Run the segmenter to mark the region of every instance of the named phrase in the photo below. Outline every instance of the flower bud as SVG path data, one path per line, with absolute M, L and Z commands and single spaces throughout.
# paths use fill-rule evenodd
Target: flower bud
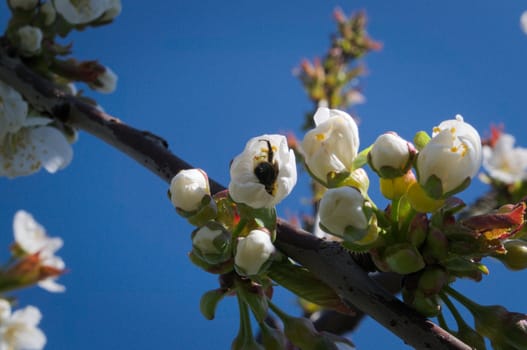
M 37 27 L 27 25 L 18 29 L 17 33 L 19 40 L 19 47 L 24 55 L 29 56 L 33 55 L 37 53 L 41 50 L 41 45 L 43 37 L 42 31 Z
M 108 67 L 104 67 L 104 72 L 98 76 L 95 81 L 88 83 L 88 84 L 92 89 L 101 93 L 110 93 L 114 92 L 117 86 L 118 76 Z
M 89 23 L 101 16 L 106 10 L 108 5 L 108 1 L 92 0 L 85 0 L 81 1 L 69 0 L 54 0 L 53 3 L 58 13 L 68 22 L 73 25 Z
M 384 253 L 384 260 L 392 271 L 401 274 L 408 274 L 416 272 L 424 268 L 425 264 L 423 258 L 416 247 L 408 243 L 402 243 L 396 244 L 387 247 Z
M 411 168 L 416 151 L 412 144 L 401 138 L 395 133 L 385 133 L 377 138 L 368 156 L 369 163 L 373 170 L 382 178 L 394 178 L 402 176 Z
M 406 194 L 409 188 L 412 184 L 416 183 L 415 175 L 410 170 L 402 176 L 393 178 L 380 178 L 380 190 L 384 197 L 391 200 L 398 199 L 402 196 Z
M 341 187 L 327 190 L 320 202 L 319 208 L 320 222 L 320 227 L 325 231 L 334 235 L 351 240 L 359 241 L 365 237 L 368 232 L 368 220 L 363 209 L 365 202 L 363 197 L 359 191 L 355 188 L 349 187 Z
M 201 208 L 204 202 L 207 203 L 210 199 L 210 188 L 208 178 L 205 172 L 200 169 L 189 169 L 187 170 L 182 170 L 179 172 L 172 178 L 170 186 L 170 197 L 174 207 L 185 212 L 194 212 Z
M 448 282 L 448 273 L 443 269 L 439 267 L 430 267 L 423 271 L 419 277 L 418 284 L 417 288 L 427 297 L 437 295 Z
M 444 121 L 438 126 L 434 128 L 433 137 L 417 156 L 416 168 L 419 182 L 429 196 L 435 199 L 445 198 L 466 188 L 481 166 L 482 158 L 482 149 L 480 136 L 472 126 L 464 122 L 461 116 L 457 115 L 455 120 Z
M 229 194 L 235 202 L 242 203 L 256 209 L 273 207 L 285 198 L 292 190 L 297 180 L 296 164 L 294 152 L 289 149 L 286 137 L 282 135 L 262 135 L 248 141 L 243 152 L 233 159 L 230 169 L 231 180 L 229 184 Z
M 317 111 L 314 116 L 315 128 L 307 132 L 302 142 L 302 148 L 304 155 L 305 164 L 309 172 L 319 181 L 324 184 L 328 184 L 328 176 L 332 177 L 351 172 L 353 169 L 353 161 L 357 155 L 359 147 L 359 141 L 358 128 L 352 117 L 343 111 L 321 107 Z
M 506 254 L 497 254 L 493 256 L 498 259 L 508 268 L 512 270 L 521 270 L 527 268 L 527 242 L 523 240 L 508 240 L 504 242 L 504 246 L 506 250 Z
M 55 20 L 56 18 L 56 11 L 52 3 L 48 1 L 41 5 L 40 10 L 44 17 L 44 24 L 47 26 L 51 25 Z
M 231 234 L 225 230 L 221 224 L 212 221 L 192 232 L 192 237 L 193 253 L 200 258 L 210 264 L 216 264 L 224 262 L 231 258 Z
M 251 276 L 256 275 L 264 271 L 269 265 L 271 256 L 275 252 L 275 248 L 271 240 L 270 234 L 265 229 L 257 229 L 249 232 L 247 236 L 243 238 L 240 238 L 237 244 L 235 256 L 235 267 L 238 274 L 245 276 Z

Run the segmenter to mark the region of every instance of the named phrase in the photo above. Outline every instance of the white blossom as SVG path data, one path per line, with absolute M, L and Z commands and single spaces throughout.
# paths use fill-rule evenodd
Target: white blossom
M 229 184 L 229 193 L 234 201 L 246 204 L 254 208 L 273 207 L 289 194 L 296 183 L 297 179 L 296 165 L 294 152 L 288 148 L 286 136 L 276 134 L 270 135 L 266 134 L 249 140 L 243 152 L 233 159 L 230 169 L 231 180 Z
M 327 190 L 321 200 L 319 206 L 320 225 L 325 230 L 332 234 L 343 238 L 348 228 L 360 230 L 366 230 L 368 226 L 368 220 L 363 209 L 365 202 L 364 198 L 356 188 L 348 187 L 340 187 Z
M 215 240 L 223 235 L 224 231 L 220 228 L 212 229 L 207 226 L 203 226 L 196 231 L 192 238 L 192 242 L 193 246 L 198 248 L 202 254 L 214 254 L 221 253 L 214 243 Z
M 19 40 L 19 46 L 22 51 L 24 55 L 31 55 L 39 52 L 41 48 L 42 38 L 43 40 L 43 34 L 40 28 L 32 26 L 27 25 L 19 28 L 17 32 Z
M 0 350 L 38 350 L 43 349 L 46 343 L 46 335 L 37 327 L 42 317 L 40 312 L 35 306 L 30 306 L 11 312 L 11 307 L 8 301 L 0 298 Z
M 14 238 L 19 248 L 28 254 L 32 254 L 39 253 L 40 262 L 43 266 L 47 266 L 62 270 L 66 267 L 63 261 L 60 257 L 55 256 L 55 252 L 63 246 L 63 242 L 61 238 L 57 237 L 49 237 L 46 233 L 45 229 L 26 211 L 20 210 L 15 215 L 13 224 Z M 65 287 L 55 282 L 56 277 L 51 277 L 38 282 L 40 287 L 52 292 L 61 292 L 65 290 Z
M 89 84 L 90 88 L 96 91 L 103 93 L 111 93 L 115 91 L 117 84 L 118 78 L 116 74 L 109 68 L 105 67 L 105 72 L 98 76 L 95 82 Z
M 47 117 L 30 116 L 23 121 L 22 126 L 18 131 L 5 135 L 4 139 L 0 141 L 0 176 L 5 176 L 11 178 L 33 174 L 43 167 L 49 172 L 53 173 L 66 167 L 71 162 L 73 155 L 73 151 L 64 134 L 56 128 L 48 125 L 53 121 Z
M 28 111 L 28 106 L 19 93 L 14 89 L 0 80 L 0 145 L 2 143 L 8 133 L 15 133 L 23 127 Z
M 456 119 L 443 121 L 441 124 L 433 129 L 433 137 L 418 155 L 417 162 L 418 182 L 430 193 L 426 183 L 433 177 L 441 183 L 440 194 L 434 192 L 433 197 L 439 197 L 457 190 L 476 175 L 482 163 L 482 149 L 480 136 L 476 130 L 469 124 L 464 122 L 463 117 L 457 114 Z
M 369 159 L 371 167 L 382 177 L 388 177 L 392 178 L 397 176 L 401 176 L 408 171 L 411 166 L 411 161 L 415 152 L 412 145 L 410 144 L 395 133 L 385 133 L 377 138 L 369 154 Z M 385 173 L 393 173 L 394 176 L 385 176 Z
M 38 0 L 8 0 L 9 5 L 14 9 L 28 10 L 32 10 L 33 9 L 37 6 L 38 2 Z
M 56 11 L 68 22 L 75 25 L 88 23 L 93 21 L 100 17 L 103 13 L 109 9 L 110 5 L 108 0 L 53 0 Z
M 269 233 L 263 230 L 255 229 L 250 232 L 246 237 L 239 239 L 236 250 L 235 259 L 235 264 L 239 272 L 247 276 L 255 275 L 261 272 L 263 266 L 269 259 L 275 250 L 275 248 L 271 240 Z
M 177 173 L 171 181 L 170 188 L 171 200 L 174 206 L 185 211 L 190 212 L 194 211 L 200 208 L 204 197 L 210 196 L 210 190 L 208 178 L 205 172 L 200 169 L 189 169 L 187 170 L 183 170 Z
M 322 182 L 326 182 L 328 174 L 332 172 L 337 173 L 352 172 L 353 161 L 357 155 L 359 147 L 359 141 L 358 128 L 352 117 L 348 114 L 339 110 L 320 107 L 314 115 L 315 128 L 306 133 L 302 143 L 302 150 L 304 157 L 306 166 L 313 175 Z
M 527 179 L 527 148 L 518 147 L 514 147 L 515 139 L 511 134 L 500 134 L 493 148 L 487 145 L 483 146 L 483 166 L 490 177 L 503 183 L 510 184 Z

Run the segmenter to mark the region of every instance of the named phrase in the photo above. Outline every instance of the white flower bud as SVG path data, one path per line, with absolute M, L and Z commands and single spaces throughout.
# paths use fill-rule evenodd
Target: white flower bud
M 232 258 L 230 247 L 231 236 L 228 231 L 225 230 L 222 225 L 215 222 L 209 222 L 208 224 L 195 230 L 192 235 L 192 244 L 194 249 L 193 251 L 195 255 L 201 258 L 210 264 L 215 264 L 220 263 Z
M 261 271 L 263 266 L 269 259 L 275 250 L 275 248 L 271 240 L 269 233 L 263 230 L 257 229 L 250 232 L 247 237 L 239 239 L 236 250 L 235 259 L 235 263 L 238 273 L 248 276 L 256 275 Z
M 383 178 L 392 178 L 402 176 L 411 168 L 412 162 L 416 152 L 413 146 L 408 142 L 400 137 L 395 133 L 385 133 L 377 138 L 369 154 L 369 162 L 373 170 Z
M 190 169 L 188 170 L 182 170 L 171 180 L 170 189 L 171 200 L 174 206 L 177 208 L 187 212 L 192 212 L 201 208 L 204 197 L 210 197 L 210 190 L 208 178 L 205 172 L 200 169 Z
M 264 135 L 250 139 L 245 147 L 244 151 L 233 159 L 230 169 L 231 180 L 229 184 L 229 193 L 234 202 L 243 203 L 254 208 L 273 207 L 290 193 L 297 181 L 296 165 L 294 152 L 289 149 L 285 135 Z
M 358 153 L 359 143 L 358 127 L 352 117 L 343 111 L 321 107 L 317 111 L 314 117 L 316 127 L 308 132 L 305 136 L 302 143 L 302 149 L 306 166 L 312 175 L 314 175 L 320 182 L 326 183 L 328 174 L 333 173 L 338 174 L 352 171 L 353 161 Z
M 44 24 L 47 26 L 51 25 L 55 20 L 56 18 L 56 11 L 52 3 L 48 1 L 43 4 L 42 3 L 41 9 L 40 7 L 42 13 L 44 16 Z
M 362 236 L 366 235 L 368 226 L 368 220 L 363 210 L 365 202 L 363 197 L 357 189 L 348 186 L 328 189 L 322 198 L 319 205 L 320 224 L 321 228 L 329 233 L 343 238 L 347 232 L 354 231 L 361 231 Z M 363 237 L 355 237 L 356 240 L 360 240 Z
M 482 149 L 480 136 L 476 130 L 469 124 L 464 122 L 462 116 L 457 115 L 455 119 L 443 121 L 440 125 L 434 128 L 432 138 L 422 151 L 418 154 L 416 166 L 419 182 L 430 196 L 437 199 L 461 190 L 465 188 L 476 174 L 481 166 L 482 158 Z
M 108 8 L 108 0 L 53 0 L 55 8 L 60 15 L 68 22 L 74 25 L 79 24 L 83 24 L 91 22 L 100 17 Z
M 117 85 L 118 77 L 110 68 L 106 67 L 104 73 L 98 76 L 95 82 L 89 84 L 90 88 L 96 91 L 103 93 L 111 93 L 115 91 Z
M 8 0 L 9 5 L 14 9 L 26 10 L 30 10 L 34 9 L 37 5 L 38 4 L 38 0 Z
M 491 178 L 502 182 L 506 184 L 514 184 L 515 182 L 527 179 L 527 148 L 514 147 L 515 139 L 511 134 L 500 134 L 493 148 L 487 145 L 483 146 L 483 167 Z
M 43 36 L 42 32 L 39 28 L 31 26 L 26 25 L 18 29 L 17 33 L 19 40 L 19 46 L 21 50 L 22 50 L 24 54 L 31 55 L 36 53 L 41 50 L 41 45 Z

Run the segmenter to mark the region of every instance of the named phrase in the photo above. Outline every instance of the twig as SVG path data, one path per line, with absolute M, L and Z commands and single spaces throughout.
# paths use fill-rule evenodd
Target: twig
M 341 247 L 338 243 L 323 241 L 279 219 L 277 233 L 276 246 L 290 257 L 302 264 L 335 290 L 345 302 L 356 307 L 371 316 L 410 345 L 418 349 L 471 349 L 469 347 L 410 308 L 377 285 L 356 262 L 350 252 Z M 35 109 L 48 112 L 56 119 L 87 132 L 100 139 L 131 157 L 167 182 L 181 169 L 191 168 L 191 165 L 171 153 L 162 139 L 148 132 L 138 130 L 99 110 L 82 99 L 67 94 L 47 80 L 35 73 L 16 57 L 10 55 L 5 43 L 0 40 L 0 79 L 19 91 Z M 217 192 L 225 188 L 211 179 L 211 191 Z

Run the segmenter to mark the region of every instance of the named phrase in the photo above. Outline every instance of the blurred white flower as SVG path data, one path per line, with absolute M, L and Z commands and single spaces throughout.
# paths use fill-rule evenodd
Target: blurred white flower
M 368 156 L 370 164 L 374 171 L 384 178 L 392 178 L 404 175 L 410 168 L 416 152 L 412 145 L 407 141 L 403 139 L 395 133 L 385 133 L 377 138 Z
M 118 78 L 116 74 L 109 68 L 105 67 L 105 72 L 98 76 L 96 81 L 92 83 L 89 83 L 90 88 L 96 91 L 103 93 L 111 93 L 115 91 L 117 84 Z
M 23 127 L 28 111 L 28 106 L 19 93 L 14 89 L 0 80 L 0 144 L 2 144 L 7 134 L 16 132 Z
M 175 175 L 171 180 L 170 189 L 171 200 L 174 206 L 185 211 L 190 212 L 197 210 L 201 207 L 204 197 L 210 196 L 210 190 L 208 178 L 205 172 L 200 169 L 189 169 L 187 170 L 182 170 Z
M 9 5 L 14 9 L 29 10 L 30 10 L 34 9 L 37 5 L 39 0 L 8 0 Z
M 63 246 L 63 242 L 61 238 L 57 237 L 51 237 L 47 236 L 45 229 L 26 211 L 21 210 L 16 213 L 14 218 L 13 227 L 15 242 L 22 251 L 29 255 L 38 253 L 41 265 L 51 267 L 62 271 L 65 267 L 64 261 L 59 257 L 55 256 L 55 252 Z M 65 287 L 55 282 L 56 277 L 50 277 L 39 282 L 39 286 L 51 292 L 63 292 Z
M 348 114 L 339 110 L 320 107 L 314 115 L 315 128 L 307 132 L 302 142 L 302 150 L 307 168 L 317 179 L 325 183 L 329 173 L 333 172 L 337 174 L 340 173 L 351 172 L 353 163 L 359 148 L 359 141 L 358 128 L 352 117 Z
M 418 175 L 418 180 L 421 185 L 431 197 L 438 198 L 442 197 L 446 194 L 451 194 L 459 191 L 465 188 L 481 167 L 482 159 L 482 148 L 480 136 L 476 130 L 469 124 L 465 123 L 461 115 L 457 115 L 455 119 L 443 121 L 441 124 L 433 129 L 433 137 L 420 153 L 418 154 L 416 166 Z
M 501 133 L 493 147 L 487 146 L 488 145 L 483 146 L 483 166 L 490 177 L 503 183 L 510 184 L 527 179 L 527 148 L 514 147 L 515 139 L 512 135 Z
M 0 350 L 38 350 L 43 349 L 46 343 L 46 335 L 37 327 L 42 317 L 40 312 L 35 306 L 28 306 L 11 313 L 11 307 L 8 301 L 0 298 Z
M 112 20 L 120 14 L 122 10 L 122 7 L 121 0 L 108 0 L 107 8 L 103 15 L 101 19 L 101 21 L 107 21 Z
M 351 229 L 359 231 L 364 230 L 364 236 L 368 227 L 368 220 L 363 210 L 365 202 L 364 198 L 358 189 L 350 187 L 340 187 L 327 190 L 320 201 L 319 208 L 320 223 L 321 228 L 329 233 L 340 237 L 344 237 L 346 232 Z
M 27 25 L 19 28 L 17 32 L 19 40 L 19 46 L 23 54 L 29 56 L 39 52 L 41 48 L 42 38 L 43 40 L 43 34 L 40 28 L 32 26 Z
M 110 7 L 109 0 L 53 0 L 55 8 L 60 15 L 68 22 L 75 25 L 78 24 L 83 24 L 91 22 L 100 17 Z
M 43 167 L 50 173 L 54 173 L 59 170 L 64 168 L 71 162 L 73 155 L 73 151 L 64 134 L 56 128 L 48 125 L 53 122 L 49 118 L 37 116 L 29 116 L 23 121 L 22 126 L 16 132 L 5 135 L 3 139 L 0 139 L 0 176 L 5 176 L 11 178 L 33 174 Z M 2 123 L 0 114 L 0 124 Z
M 274 134 L 275 135 L 262 135 L 249 140 L 243 152 L 233 159 L 230 169 L 231 180 L 229 184 L 229 193 L 233 200 L 239 203 L 243 203 L 254 208 L 273 207 L 282 200 L 290 193 L 297 181 L 296 165 L 294 152 L 288 148 L 286 136 Z
M 56 11 L 51 1 L 48 1 L 41 5 L 40 9 L 42 13 L 43 15 L 44 13 L 44 24 L 47 26 L 51 25 L 55 20 L 56 18 Z
M 262 268 L 269 259 L 275 250 L 275 248 L 271 240 L 269 233 L 263 230 L 257 229 L 252 231 L 245 237 L 239 239 L 236 250 L 235 259 L 235 263 L 238 272 L 244 275 L 249 276 L 255 275 L 261 272 Z
M 526 35 L 527 33 L 527 11 L 524 11 L 521 16 L 520 19 L 520 24 L 521 28 Z

